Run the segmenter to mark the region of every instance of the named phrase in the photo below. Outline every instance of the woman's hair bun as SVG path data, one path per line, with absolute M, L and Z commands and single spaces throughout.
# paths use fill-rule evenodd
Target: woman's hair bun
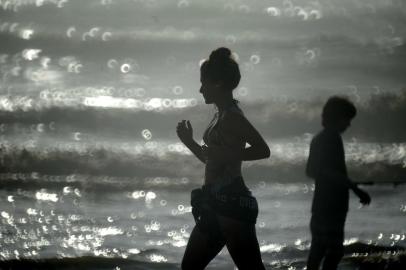
M 231 60 L 231 52 L 228 48 L 222 47 L 215 50 L 210 54 L 209 61 L 214 62 L 225 62 Z
M 201 76 L 206 78 L 210 78 L 213 82 L 222 82 L 225 89 L 232 91 L 234 89 L 238 86 L 241 77 L 238 65 L 234 59 L 229 48 L 221 47 L 211 52 L 209 60 L 204 61 L 201 67 Z

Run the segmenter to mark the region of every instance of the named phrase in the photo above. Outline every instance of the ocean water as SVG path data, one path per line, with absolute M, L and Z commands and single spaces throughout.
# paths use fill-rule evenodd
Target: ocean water
M 2 190 L 0 194 L 2 208 L 1 215 L 1 254 L 2 260 L 26 258 L 65 258 L 87 256 L 128 259 L 144 262 L 180 264 L 189 235 L 194 225 L 189 200 L 189 189 L 194 186 L 183 180 L 169 179 L 158 179 L 139 188 L 139 183 L 129 182 L 126 187 L 120 187 L 118 182 L 106 182 L 100 177 L 90 183 L 86 177 L 77 175 L 73 180 L 68 177 L 59 177 L 58 187 L 38 188 L 21 187 Z M 288 266 L 295 262 L 303 262 L 306 258 L 309 247 L 310 236 L 308 226 L 310 215 L 310 207 L 313 191 L 311 182 L 297 183 L 271 183 L 264 181 L 253 181 L 248 184 L 260 203 L 260 212 L 256 228 L 264 263 L 269 266 Z M 366 187 L 372 197 L 372 204 L 362 208 L 352 195 L 346 227 L 345 244 L 361 243 L 385 246 L 406 246 L 404 221 L 406 213 L 406 185 L 396 187 L 384 185 Z M 225 248 L 210 266 L 232 269 L 232 262 Z
M 406 7 L 403 1 L 358 0 L 338 1 L 296 1 L 110 0 L 0 0 L 0 260 L 70 258 L 85 256 L 92 258 L 115 258 L 107 269 L 122 268 L 123 260 L 140 269 L 178 269 L 194 221 L 190 212 L 189 192 L 202 184 L 204 167 L 177 139 L 175 129 L 177 122 L 183 119 L 191 120 L 196 141 L 201 142 L 202 133 L 215 113 L 215 108 L 204 104 L 199 92 L 199 65 L 216 47 L 229 46 L 241 68 L 242 80 L 234 93 L 247 117 L 265 138 L 272 152 L 271 159 L 243 163 L 243 174 L 247 184 L 259 201 L 260 207 L 257 230 L 264 262 L 268 267 L 301 268 L 308 253 L 310 236 L 308 226 L 313 183 L 303 175 L 310 140 L 320 129 L 321 107 L 329 95 L 345 95 L 353 101 L 359 111 L 350 128 L 344 135 L 346 158 L 351 177 L 371 193 L 372 205 L 362 208 L 353 196 L 346 226 L 346 246 L 356 243 L 387 246 L 405 246 L 406 190 L 406 129 L 403 122 L 406 112 L 405 69 Z M 232 262 L 225 248 L 210 265 L 210 269 L 233 269 Z M 345 256 L 361 256 L 356 252 Z

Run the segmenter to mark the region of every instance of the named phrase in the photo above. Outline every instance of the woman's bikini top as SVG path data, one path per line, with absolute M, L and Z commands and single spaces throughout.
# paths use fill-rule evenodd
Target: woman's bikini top
M 224 146 L 228 148 L 234 149 L 238 148 L 241 149 L 245 148 L 245 142 L 242 142 L 240 138 L 231 134 L 224 134 L 219 126 L 219 125 L 226 115 L 230 113 L 236 113 L 242 115 L 244 115 L 241 109 L 237 105 L 235 101 L 220 112 L 217 111 L 205 132 L 203 136 L 203 140 L 208 147 L 213 146 Z M 205 184 L 225 184 L 230 183 L 234 179 L 241 176 L 241 167 L 242 161 L 217 162 L 209 160 L 206 162 L 205 175 Z

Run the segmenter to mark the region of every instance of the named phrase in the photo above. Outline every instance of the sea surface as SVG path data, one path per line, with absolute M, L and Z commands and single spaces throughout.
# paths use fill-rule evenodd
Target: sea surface
M 176 267 L 180 262 L 194 222 L 191 212 L 189 190 L 195 186 L 184 179 L 159 178 L 151 179 L 127 179 L 125 186 L 117 179 L 106 180 L 102 176 L 91 180 L 81 174 L 43 179 L 41 175 L 36 181 L 47 182 L 58 181 L 58 185 L 45 188 L 30 188 L 28 184 L 19 188 L 3 188 L 0 193 L 1 204 L 0 255 L 3 260 L 29 258 L 33 259 L 56 258 L 66 258 L 88 256 L 128 259 L 140 262 L 171 263 Z M 309 248 L 310 235 L 309 230 L 310 208 L 313 191 L 313 186 L 310 182 L 294 183 L 274 183 L 265 181 L 250 181 L 248 185 L 259 201 L 260 211 L 256 228 L 264 263 L 268 266 L 288 266 L 293 263 L 305 261 Z M 356 198 L 351 197 L 350 211 L 347 219 L 345 245 L 359 242 L 372 245 L 406 247 L 406 231 L 404 226 L 406 211 L 406 186 L 379 185 L 365 187 L 373 199 L 369 207 L 361 207 Z M 220 255 L 209 266 L 232 270 L 232 260 L 224 248 Z M 29 174 L 24 181 L 31 181 Z
M 75 128 L 75 132 L 63 132 L 63 117 L 57 115 L 55 124 L 44 124 L 6 123 L 2 138 L 2 172 L 0 176 L 0 256 L 3 261 L 18 259 L 63 259 L 84 257 L 117 259 L 117 269 L 127 269 L 121 260 L 127 260 L 140 269 L 178 269 L 185 247 L 194 224 L 190 206 L 190 191 L 203 184 L 204 165 L 177 140 L 155 138 L 154 126 L 135 134 L 143 139 L 126 139 L 127 134 L 107 135 L 92 131 L 88 128 L 75 126 L 77 119 L 64 127 L 69 130 Z M 267 266 L 285 268 L 303 266 L 308 253 L 310 240 L 309 227 L 311 201 L 315 185 L 304 174 L 304 166 L 312 133 L 306 133 L 296 137 L 267 139 L 271 152 L 271 159 L 243 163 L 243 175 L 247 185 L 258 199 L 260 206 L 260 212 L 256 227 L 263 259 Z M 358 141 L 354 138 L 345 138 L 346 155 L 350 176 L 371 194 L 372 205 L 361 207 L 356 197 L 352 196 L 346 228 L 345 245 L 361 243 L 389 247 L 406 247 L 406 186 L 404 182 L 405 143 L 370 142 Z M 212 269 L 233 269 L 233 264 L 225 248 L 211 264 Z M 89 269 L 111 269 L 97 266 L 101 261 L 90 262 Z M 165 112 L 153 112 L 153 117 L 169 117 Z M 75 112 L 85 118 L 87 112 Z M 346 257 L 359 256 L 356 251 Z

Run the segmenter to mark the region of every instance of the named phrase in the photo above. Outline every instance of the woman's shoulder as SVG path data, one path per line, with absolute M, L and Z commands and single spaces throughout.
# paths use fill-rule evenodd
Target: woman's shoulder
M 221 122 L 220 125 L 221 126 L 223 131 L 230 133 L 239 133 L 240 129 L 244 127 L 247 123 L 248 121 L 245 116 L 242 110 L 236 105 L 232 106 L 226 110 L 222 116 Z
M 236 113 L 239 114 L 244 115 L 243 111 L 242 110 L 238 104 L 239 104 L 239 101 L 237 100 L 233 100 L 233 102 L 232 106 L 229 107 L 228 111 L 232 113 Z
M 222 118 L 229 120 L 245 118 L 244 113 L 241 108 L 237 105 L 238 101 L 235 100 L 234 103 L 225 110 L 224 111 L 222 115 Z

